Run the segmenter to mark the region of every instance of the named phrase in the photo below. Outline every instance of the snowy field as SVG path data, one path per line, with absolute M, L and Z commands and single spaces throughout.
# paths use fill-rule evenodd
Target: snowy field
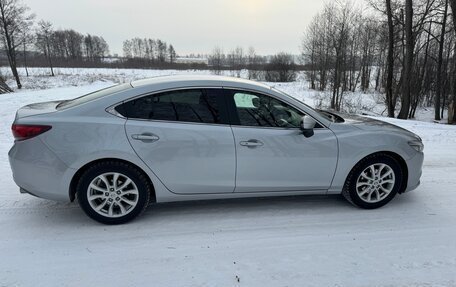
M 94 69 L 58 69 L 56 78 L 43 77 L 45 69 L 33 69 L 31 78 L 24 78 L 25 90 L 0 96 L 0 171 L 3 175 L 0 179 L 0 286 L 264 286 L 456 286 L 456 127 L 423 121 L 408 121 L 380 118 L 413 131 L 422 137 L 425 145 L 425 159 L 421 186 L 413 192 L 399 196 L 384 208 L 368 211 L 354 208 L 339 196 L 316 196 L 161 204 L 151 206 L 141 217 L 129 224 L 120 226 L 106 226 L 98 224 L 85 216 L 76 203 L 57 203 L 20 194 L 12 179 L 6 155 L 13 141 L 9 128 L 17 108 L 33 102 L 70 98 L 123 81 L 171 73 L 183 73 L 178 71 L 118 70 Z M 313 106 L 317 104 L 321 96 L 308 90 L 304 82 L 274 85 Z M 378 96 L 357 94 L 350 100 L 381 114 L 382 106 L 377 104 Z M 420 117 L 427 120 L 432 111 L 420 110 Z M 0 69 L 5 76 L 7 69 Z

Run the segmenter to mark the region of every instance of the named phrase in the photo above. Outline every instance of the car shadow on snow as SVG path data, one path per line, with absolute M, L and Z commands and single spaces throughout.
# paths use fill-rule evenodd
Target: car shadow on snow
M 310 195 L 255 198 L 229 199 L 197 201 L 152 204 L 138 220 L 145 221 L 158 221 L 185 218 L 189 216 L 204 217 L 209 219 L 235 217 L 241 214 L 244 218 L 248 217 L 255 218 L 261 216 L 298 216 L 314 215 L 339 216 L 358 214 L 362 212 L 366 214 L 381 213 L 386 211 L 395 213 L 405 209 L 410 210 L 410 204 L 421 204 L 420 200 L 414 199 L 414 195 L 408 194 L 398 196 L 392 201 L 382 208 L 374 210 L 366 210 L 353 206 L 345 200 L 342 195 Z
M 339 218 L 357 216 L 361 213 L 365 216 L 376 216 L 380 214 L 388 214 L 388 216 L 420 209 L 423 204 L 417 197 L 410 194 L 405 194 L 396 197 L 392 202 L 382 208 L 374 210 L 364 210 L 351 205 L 340 195 L 312 195 L 254 198 L 209 200 L 151 204 L 141 216 L 132 221 L 129 225 L 154 226 L 171 222 L 182 222 L 198 220 L 199 223 L 210 223 L 218 220 L 237 219 L 246 220 L 260 218 L 275 218 L 279 217 L 283 219 L 299 217 L 303 219 L 307 217 L 319 216 L 320 220 L 324 218 Z M 45 222 L 54 225 L 69 225 L 77 227 L 100 225 L 85 215 L 76 202 L 70 203 L 58 203 L 45 200 L 35 199 L 30 201 L 18 211 L 18 209 L 1 208 L 0 213 L 15 213 L 22 214 L 22 216 L 15 216 L 17 220 L 27 222 L 32 217 L 35 223 Z

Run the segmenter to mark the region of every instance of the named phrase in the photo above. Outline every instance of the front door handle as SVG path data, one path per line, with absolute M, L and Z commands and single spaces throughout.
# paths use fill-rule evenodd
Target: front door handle
M 135 140 L 139 140 L 145 142 L 154 142 L 159 140 L 159 137 L 157 135 L 146 133 L 142 134 L 134 134 L 130 137 Z
M 252 139 L 251 139 L 247 141 L 241 141 L 240 144 L 241 146 L 250 147 L 257 147 L 265 145 L 263 144 L 264 143 L 258 140 Z

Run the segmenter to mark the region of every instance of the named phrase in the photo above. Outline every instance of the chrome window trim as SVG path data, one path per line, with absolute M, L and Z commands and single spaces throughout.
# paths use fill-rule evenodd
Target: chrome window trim
M 202 86 L 186 86 L 188 87 L 171 88 L 159 90 L 152 92 L 143 93 L 114 104 L 106 108 L 105 111 L 113 115 L 129 120 L 154 121 L 166 122 L 177 123 L 194 123 L 199 124 L 195 122 L 170 121 L 158 120 L 149 119 L 129 118 L 122 115 L 115 110 L 116 107 L 125 103 L 126 102 L 130 101 L 146 96 L 151 96 L 156 94 L 168 92 L 173 91 L 185 90 L 196 89 L 223 89 L 222 87 Z M 225 124 L 214 124 L 217 125 L 227 125 Z M 198 123 L 201 124 L 208 124 L 206 123 Z
M 122 115 L 116 110 L 115 109 L 116 106 L 111 106 L 107 108 L 106 107 L 105 111 L 108 112 L 108 113 L 120 118 L 127 119 L 127 118 Z
M 232 125 L 226 124 L 208 123 L 191 122 L 177 121 L 159 120 L 142 119 L 134 118 L 125 118 L 124 116 L 124 119 L 132 121 L 150 122 L 165 123 L 174 124 L 178 123 L 179 124 L 198 125 L 203 125 L 220 126 L 224 126 L 229 127 Z
M 159 120 L 151 119 L 129 118 L 122 115 L 115 110 L 116 107 L 129 101 L 146 96 L 151 96 L 156 94 L 174 91 L 196 89 L 220 89 L 231 90 L 244 91 L 263 95 L 268 96 L 280 101 L 284 102 L 294 108 L 308 116 L 314 119 L 321 127 L 315 129 L 319 130 L 324 129 L 330 129 L 326 125 L 322 123 L 295 105 L 274 95 L 264 93 L 264 92 L 252 89 L 226 86 L 184 86 L 186 87 L 171 88 L 159 90 L 152 92 L 143 93 L 132 97 L 120 102 L 114 104 L 106 108 L 105 111 L 110 114 L 123 119 L 128 120 L 151 122 L 171 123 L 188 124 L 205 125 L 238 127 L 253 128 L 269 129 L 292 130 L 301 130 L 298 128 L 292 128 L 270 127 L 253 126 L 237 125 L 226 124 L 206 123 L 175 121 Z

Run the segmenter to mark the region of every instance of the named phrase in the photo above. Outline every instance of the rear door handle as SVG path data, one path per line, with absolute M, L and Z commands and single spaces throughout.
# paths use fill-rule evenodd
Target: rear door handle
M 258 141 L 260 140 L 250 139 L 252 140 L 245 141 L 241 141 L 240 144 L 241 146 L 250 147 L 257 147 L 265 145 L 262 143 L 264 142 Z
M 159 137 L 157 135 L 145 133 L 143 134 L 134 134 L 130 137 L 135 140 L 139 140 L 145 142 L 154 142 L 159 140 Z

